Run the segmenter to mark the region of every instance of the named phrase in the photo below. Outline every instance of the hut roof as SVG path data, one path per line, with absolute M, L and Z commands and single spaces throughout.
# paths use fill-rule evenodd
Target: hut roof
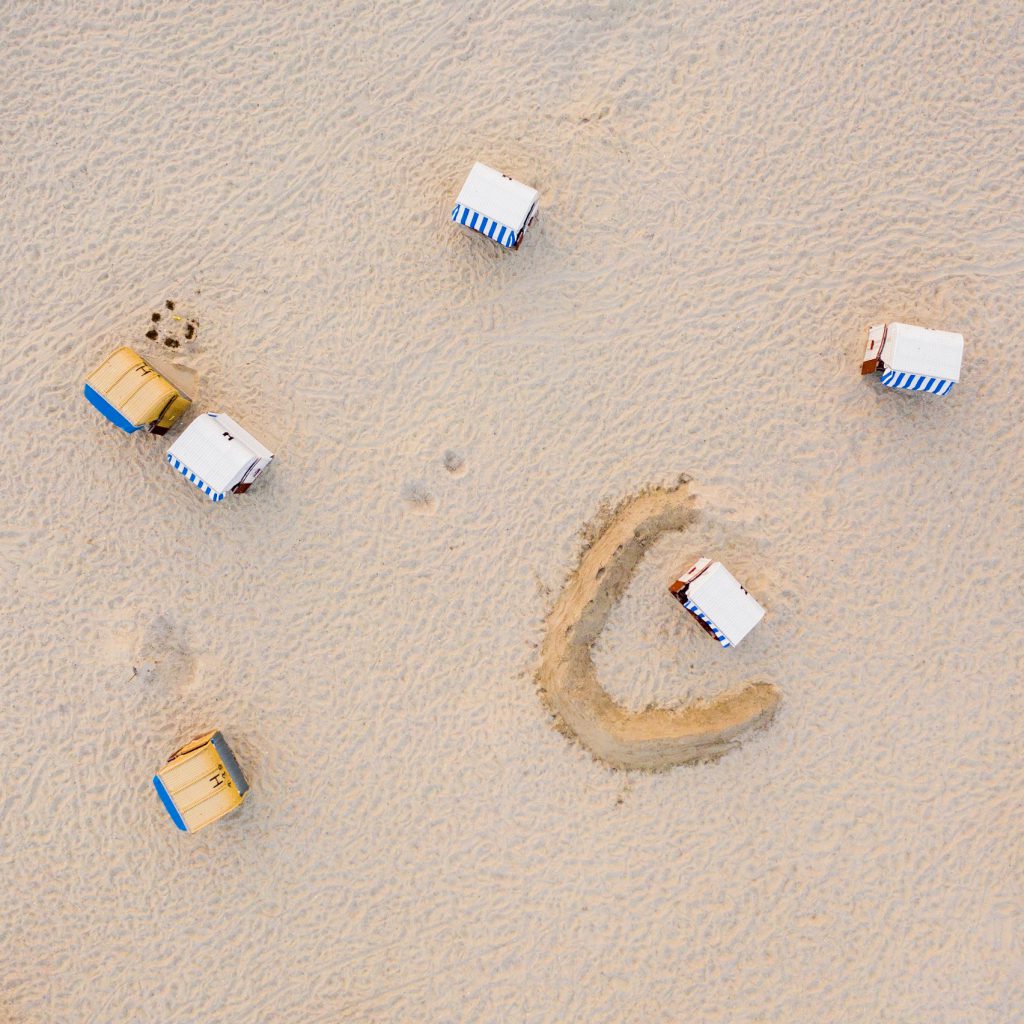
M 530 214 L 536 204 L 539 194 L 536 190 L 481 163 L 475 163 L 457 199 L 452 215 L 453 220 L 479 231 L 508 247 L 514 246 L 519 232 L 523 229 Z
M 249 787 L 232 752 L 218 730 L 197 738 L 176 752 L 169 761 L 153 778 L 154 786 L 169 815 L 180 830 L 193 832 L 216 820 L 240 804 Z
M 272 453 L 228 415 L 221 413 L 208 413 L 195 419 L 169 449 L 167 457 L 170 464 L 215 501 L 220 501 L 230 489 L 240 482 L 258 461 L 272 459 Z
M 957 333 L 933 330 L 903 323 L 894 322 L 887 325 L 886 338 L 881 356 L 887 370 L 943 381 L 959 381 L 964 343 L 963 335 Z
M 729 645 L 735 646 L 760 622 L 765 613 L 763 607 L 743 589 L 739 583 L 720 562 L 711 562 L 689 583 L 686 594 L 688 601 L 694 604 L 728 641 Z

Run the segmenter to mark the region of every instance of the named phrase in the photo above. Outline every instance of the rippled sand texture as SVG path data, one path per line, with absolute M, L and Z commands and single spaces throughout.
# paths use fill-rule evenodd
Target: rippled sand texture
M 1024 1005 L 1024 723 L 1021 363 L 1024 272 L 1020 150 L 1024 49 L 1020 3 L 566 2 L 42 2 L 1 5 L 0 149 L 0 1019 L 4 1024 L 401 1023 L 776 1024 L 1008 1024 Z M 718 760 L 663 772 L 615 771 L 554 730 L 535 683 L 548 614 L 580 559 L 580 529 L 604 503 L 689 473 L 702 515 L 650 545 L 592 650 L 600 684 L 623 709 L 679 709 L 769 681 L 783 696 L 773 720 Z M 165 465 L 167 439 L 119 436 L 81 398 L 82 377 L 119 344 L 173 358 L 197 372 L 196 409 L 225 410 L 277 453 L 272 469 L 243 497 L 212 506 Z M 152 771 L 190 735 L 221 728 L 253 787 L 242 808 L 194 837 L 176 833 L 151 790 Z M 896 319 L 964 332 L 964 378 L 945 401 L 893 395 L 858 375 L 868 324 Z M 722 560 L 769 612 L 737 649 L 720 650 L 665 591 L 673 574 L 705 551 Z M 540 215 L 515 254 L 468 236 L 447 219 L 468 169 L 478 158 L 540 189 Z
M 777 688 L 766 683 L 750 684 L 740 691 L 681 709 L 649 709 L 631 713 L 613 700 L 599 682 L 591 649 L 602 633 L 612 610 L 623 596 L 641 559 L 664 533 L 684 530 L 698 517 L 685 484 L 671 490 L 658 488 L 624 501 L 585 552 L 548 617 L 537 679 L 543 698 L 556 715 L 561 729 L 578 738 L 594 755 L 614 767 L 656 770 L 701 760 L 713 760 L 735 746 L 740 735 L 771 720 L 780 698 Z

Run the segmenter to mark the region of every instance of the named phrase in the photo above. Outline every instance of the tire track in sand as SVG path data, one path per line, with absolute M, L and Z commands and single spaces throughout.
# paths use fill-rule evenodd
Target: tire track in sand
M 547 617 L 537 681 L 543 701 L 556 716 L 560 731 L 579 740 L 595 757 L 615 768 L 661 770 L 689 762 L 713 760 L 737 745 L 740 735 L 770 722 L 781 698 L 777 688 L 764 682 L 751 683 L 738 691 L 680 709 L 656 708 L 633 713 L 616 703 L 601 686 L 592 657 L 592 648 L 647 550 L 667 531 L 683 531 L 698 519 L 695 500 L 684 483 L 673 489 L 656 488 L 625 500 L 598 532 Z

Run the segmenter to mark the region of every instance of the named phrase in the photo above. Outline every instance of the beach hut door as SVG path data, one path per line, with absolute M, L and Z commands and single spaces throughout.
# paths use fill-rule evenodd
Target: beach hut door
M 868 340 L 862 367 L 862 375 L 874 373 L 878 367 L 887 332 L 887 325 L 874 325 L 869 329 Z
M 245 493 L 258 476 L 263 468 L 260 464 L 260 459 L 254 459 L 245 470 L 239 483 L 231 488 L 232 492 L 238 494 Z

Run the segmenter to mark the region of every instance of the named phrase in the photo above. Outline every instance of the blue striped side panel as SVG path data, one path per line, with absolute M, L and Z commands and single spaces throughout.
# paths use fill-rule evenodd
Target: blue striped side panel
M 451 218 L 453 222 L 466 226 L 483 234 L 502 245 L 506 247 L 513 247 L 515 243 L 515 233 L 512 229 L 484 216 L 476 211 L 457 203 L 453 209 Z
M 188 481 L 193 483 L 214 502 L 218 502 L 224 500 L 224 494 L 215 490 L 193 472 L 185 465 L 168 453 L 167 460 L 171 466 L 184 476 Z
M 693 602 L 689 600 L 684 604 L 685 608 L 709 626 L 716 638 L 723 648 L 727 648 L 731 646 L 730 642 L 709 617 Z
M 883 374 L 881 382 L 884 386 L 901 390 L 919 391 L 939 395 L 947 395 L 955 382 L 950 380 L 922 375 L 909 374 L 905 372 L 899 372 L 889 369 Z

